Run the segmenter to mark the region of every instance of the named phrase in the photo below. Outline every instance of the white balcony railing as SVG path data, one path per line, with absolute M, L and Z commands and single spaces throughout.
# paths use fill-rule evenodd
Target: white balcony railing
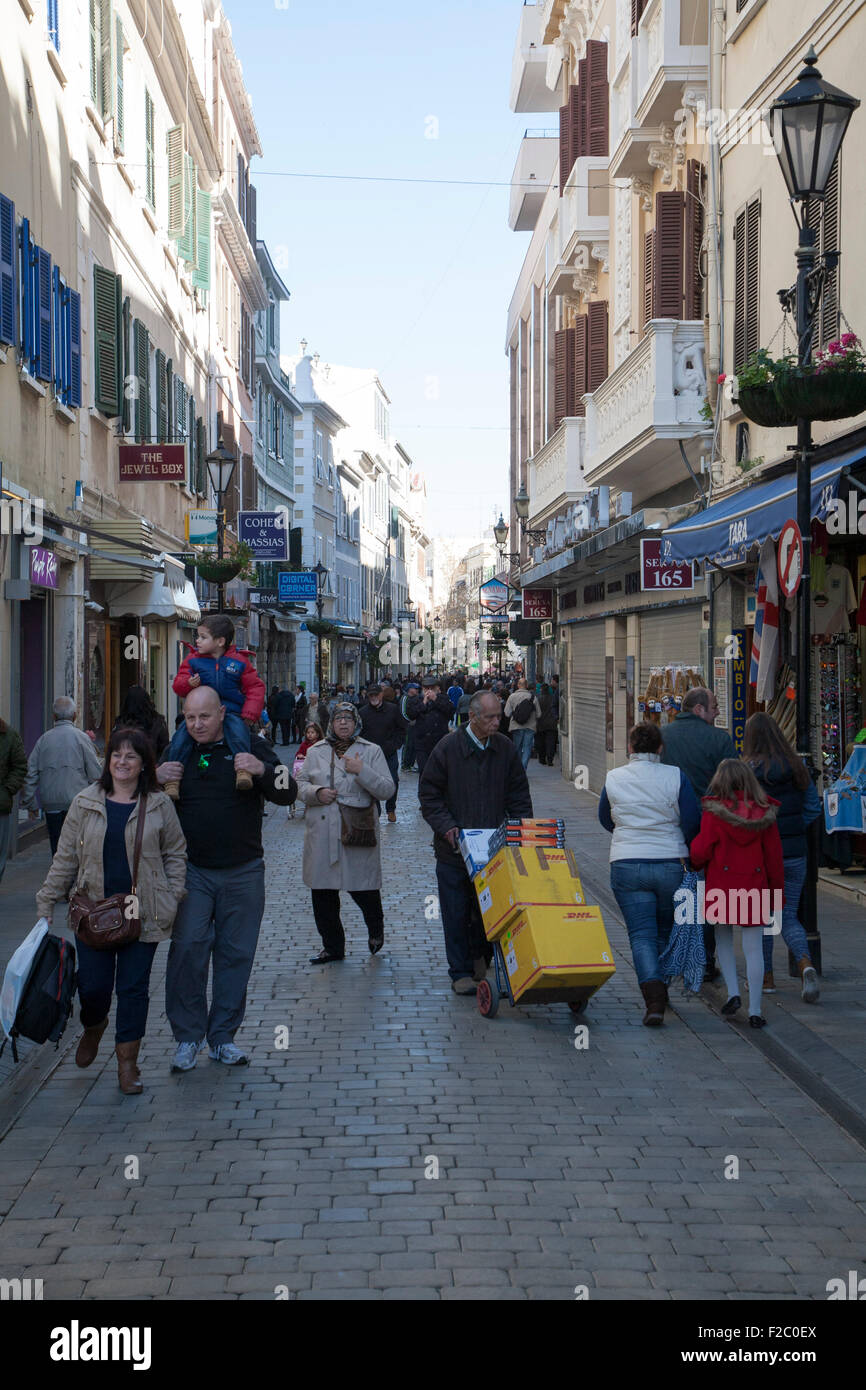
M 548 63 L 551 56 L 551 48 L 544 44 L 541 5 L 527 2 L 523 7 L 512 67 L 510 106 L 513 112 L 539 112 L 556 110 L 562 103 L 557 84 L 552 90 L 547 81 Z
M 512 178 L 509 214 L 509 226 L 513 231 L 533 231 L 552 180 L 559 156 L 559 131 L 554 129 L 526 130 L 520 146 Z
M 709 0 L 652 0 L 642 14 L 634 49 L 635 82 L 634 92 L 636 124 L 654 126 L 672 121 L 680 104 L 683 85 L 706 82 L 708 69 Z
M 558 429 L 529 462 L 528 490 L 530 496 L 531 514 L 529 524 L 533 528 L 545 523 L 550 514 L 585 491 L 584 474 L 585 419 L 576 417 L 569 417 L 562 421 Z
M 606 269 L 609 249 L 609 186 L 608 159 L 604 157 L 581 157 L 576 161 L 559 202 L 557 217 L 548 237 L 548 293 L 573 290 L 568 280 L 581 270 L 592 270 L 592 258 Z
M 586 395 L 586 473 L 589 484 L 612 480 L 611 474 L 629 460 L 643 472 L 652 471 L 671 455 L 676 463 L 680 456 L 676 440 L 690 438 L 707 430 L 701 414 L 706 398 L 703 325 L 700 321 L 652 320 L 645 338 L 592 395 Z M 617 484 L 629 490 L 635 485 L 632 466 L 615 475 Z M 660 490 L 667 480 L 657 471 L 649 481 L 649 490 Z M 683 468 L 679 459 L 677 477 Z

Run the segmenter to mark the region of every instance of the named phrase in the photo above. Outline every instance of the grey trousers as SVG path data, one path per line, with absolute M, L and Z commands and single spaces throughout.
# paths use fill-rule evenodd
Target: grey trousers
M 12 824 L 11 814 L 0 815 L 0 879 L 1 881 L 6 867 L 11 840 Z
M 187 895 L 180 905 L 171 940 L 166 973 L 166 1011 L 176 1042 L 197 1042 L 206 1037 L 212 1047 L 231 1041 L 244 1020 L 247 987 L 255 954 L 265 902 L 263 858 L 238 867 L 219 870 L 187 865 Z M 213 961 L 212 1002 L 208 1012 L 207 983 L 211 956 Z

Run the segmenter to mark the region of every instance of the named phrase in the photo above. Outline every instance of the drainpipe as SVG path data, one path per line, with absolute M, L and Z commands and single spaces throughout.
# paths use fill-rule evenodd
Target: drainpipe
M 716 138 L 708 146 L 709 202 L 707 221 L 708 311 L 707 378 L 708 401 L 715 412 L 719 393 L 718 377 L 721 370 L 722 308 L 720 250 L 720 149 Z M 721 108 L 723 59 L 725 40 L 726 7 L 725 0 L 713 0 L 710 22 L 709 46 L 710 68 L 709 101 L 710 111 Z M 715 131 L 717 123 L 711 122 L 710 129 Z

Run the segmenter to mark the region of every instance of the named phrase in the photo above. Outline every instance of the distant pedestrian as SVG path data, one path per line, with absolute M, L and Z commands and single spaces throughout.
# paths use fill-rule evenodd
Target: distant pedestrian
M 469 722 L 469 708 L 472 697 L 476 692 L 476 684 L 472 679 L 468 679 L 465 686 L 464 691 L 456 707 L 455 715 L 456 719 L 456 726 L 459 727 Z
M 409 716 L 409 703 L 419 694 L 420 686 L 417 681 L 409 680 L 406 684 L 400 703 L 400 710 L 406 726 L 406 731 L 401 762 L 401 770 L 409 771 L 414 769 L 416 757 L 415 740 L 415 720 Z
M 159 759 L 169 743 L 169 733 L 165 719 L 157 710 L 150 696 L 142 686 L 137 684 L 129 687 L 113 728 L 136 727 L 143 730 L 153 746 L 155 759 Z
M 683 699 L 682 708 L 673 721 L 662 728 L 662 764 L 679 767 L 687 776 L 699 801 L 706 795 L 709 784 L 722 761 L 737 757 L 733 742 L 727 731 L 714 725 L 720 710 L 714 692 L 705 687 L 698 687 L 688 691 Z M 718 978 L 719 972 L 715 959 L 715 934 L 713 924 L 705 923 L 704 940 L 707 964 L 705 977 L 709 982 Z
M 186 1071 L 195 1066 L 197 1054 L 207 1039 L 211 1059 L 227 1065 L 244 1065 L 249 1059 L 233 1041 L 244 1020 L 247 987 L 254 960 L 265 903 L 262 822 L 264 801 L 289 806 L 297 796 L 297 785 L 269 745 L 260 737 L 251 739 L 251 752 L 233 753 L 224 735 L 225 709 L 212 686 L 193 689 L 184 704 L 186 724 L 196 750 L 186 765 L 164 761 L 156 771 L 160 782 L 180 780 L 178 815 L 188 846 L 187 893 L 176 922 L 166 970 L 166 1012 L 177 1044 L 171 1070 Z M 251 790 L 239 790 L 235 773 L 242 768 L 250 774 Z M 212 960 L 212 1003 L 208 1010 L 207 987 Z
M 340 891 L 347 891 L 361 910 L 368 932 L 370 954 L 377 954 L 384 942 L 384 917 L 381 896 L 381 862 L 374 802 L 391 796 L 396 789 L 381 748 L 361 736 L 362 726 L 358 711 L 346 701 L 336 707 L 330 731 L 325 740 L 309 747 L 299 777 L 299 795 L 307 808 L 302 868 L 303 882 L 311 890 L 314 919 L 324 947 L 309 963 L 322 964 L 345 959 L 345 938 L 340 909 Z
M 95 902 L 115 894 L 132 895 L 134 885 L 141 928 L 138 939 L 115 948 L 97 949 L 78 939 L 78 984 L 84 1033 L 76 1054 L 76 1064 L 83 1068 L 92 1064 L 107 1025 L 113 992 L 117 997 L 115 1040 L 119 1085 L 124 1094 L 139 1094 L 143 1089 L 138 1064 L 140 1045 L 146 1030 L 149 1001 L 149 980 L 157 945 L 171 935 L 179 904 L 185 895 L 186 859 L 185 840 L 172 801 L 158 788 L 152 744 L 141 728 L 114 729 L 106 746 L 105 762 L 97 782 L 78 793 L 71 803 L 49 873 L 37 896 L 37 909 L 50 923 L 56 902 L 64 900 L 72 887 Z M 136 836 L 143 816 L 143 835 L 137 880 L 133 883 Z
M 37 796 L 45 817 L 52 857 L 56 852 L 60 833 L 70 805 L 77 794 L 99 779 L 103 766 L 92 742 L 84 732 L 75 727 L 76 709 L 74 701 L 66 696 L 59 696 L 53 703 L 54 726 L 38 739 L 28 759 L 27 778 L 21 800 L 33 820 L 39 817 L 36 802 Z
M 291 690 L 286 688 L 278 690 L 273 702 L 273 708 L 270 712 L 274 725 L 274 731 L 279 726 L 282 744 L 287 745 L 292 742 L 292 736 L 295 706 L 295 697 Z
M 667 993 L 659 963 L 674 925 L 675 895 L 681 885 L 690 841 L 699 833 L 702 811 L 686 775 L 678 769 L 661 765 L 662 734 L 657 724 L 648 722 L 633 727 L 629 735 L 629 758 L 626 764 L 608 772 L 598 807 L 599 822 L 612 834 L 610 857 L 610 884 L 626 925 L 634 966 L 645 1005 L 644 1026 L 653 1027 L 663 1024 Z
M 323 733 L 327 732 L 329 716 L 327 701 L 316 693 L 312 693 L 309 698 L 306 716 L 306 722 L 312 721 L 317 723 L 321 726 Z
M 538 760 L 541 765 L 552 766 L 556 748 L 557 734 L 557 723 L 552 692 L 550 686 L 543 682 L 540 686 L 537 696 L 539 711 L 536 723 L 536 745 Z
M 422 694 L 413 698 L 408 705 L 409 717 L 415 720 L 415 748 L 420 780 L 427 759 L 435 746 L 448 732 L 454 709 L 449 699 L 442 693 L 439 677 L 425 677 L 422 686 Z
M 479 691 L 471 698 L 469 722 L 433 747 L 418 783 L 421 812 L 433 830 L 438 892 L 449 972 L 455 994 L 476 994 L 477 982 L 484 979 L 493 952 L 486 940 L 475 891 L 458 846 L 459 830 L 496 827 L 507 817 L 532 817 L 533 809 L 527 777 L 518 753 L 512 742 L 499 734 L 500 701 L 490 692 Z
M 12 813 L 15 795 L 25 785 L 28 769 L 27 757 L 20 735 L 0 718 L 0 881 L 4 875 L 11 841 Z
M 385 808 L 389 822 L 396 822 L 396 805 L 399 786 L 399 752 L 402 747 L 407 726 L 397 701 L 385 702 L 383 688 L 374 686 L 368 691 L 367 702 L 360 708 L 359 713 L 366 739 L 380 747 L 384 755 L 388 770 L 394 784 L 394 791 L 387 799 Z
M 525 769 L 528 765 L 532 751 L 540 708 L 537 698 L 529 689 L 527 679 L 521 678 L 518 682 L 517 687 L 507 698 L 503 713 L 509 720 L 509 733 L 521 757 Z
M 822 815 L 822 804 L 806 767 L 773 718 L 764 713 L 755 713 L 746 723 L 742 757 L 751 767 L 766 796 L 779 802 L 777 821 L 782 843 L 784 866 L 784 902 L 781 926 L 783 940 L 796 961 L 801 983 L 801 996 L 804 1002 L 816 1003 L 820 993 L 817 974 L 810 955 L 806 932 L 797 914 L 807 873 L 807 846 L 806 827 Z M 763 993 L 776 993 L 773 971 L 773 950 L 776 938 L 773 933 L 763 933 L 764 976 Z
M 300 742 L 303 738 L 303 732 L 306 721 L 309 706 L 305 688 L 303 684 L 299 684 L 295 690 L 295 705 L 293 715 L 294 732 L 296 740 Z
M 689 847 L 693 866 L 706 868 L 706 900 L 709 905 L 710 895 L 722 893 L 721 907 L 714 909 L 714 916 L 727 918 L 724 924 L 717 921 L 715 930 L 719 962 L 729 996 L 721 1013 L 730 1017 L 740 1008 L 733 940 L 733 925 L 741 926 L 743 950 L 746 958 L 750 1025 L 754 1028 L 765 1027 L 761 1000 L 764 971 L 763 928 L 770 925 L 773 913 L 773 895 L 778 893 L 781 904 L 784 887 L 784 865 L 782 843 L 777 822 L 779 803 L 764 792 L 749 765 L 734 758 L 722 761 L 702 802 L 703 814 L 700 833 Z M 769 893 L 769 911 L 765 911 L 764 896 Z

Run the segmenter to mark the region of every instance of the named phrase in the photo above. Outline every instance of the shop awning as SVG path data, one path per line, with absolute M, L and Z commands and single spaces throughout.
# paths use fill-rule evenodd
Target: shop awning
M 138 585 L 130 589 L 117 583 L 107 584 L 110 617 L 135 616 L 144 621 L 158 620 L 197 623 L 201 617 L 201 611 L 193 584 L 186 577 L 183 566 L 170 556 L 162 554 L 163 571 L 155 573 L 150 583 Z
M 672 563 L 707 559 L 719 566 L 730 565 L 744 559 L 753 546 L 760 546 L 767 537 L 777 538 L 787 520 L 797 520 L 797 474 L 791 473 L 772 481 L 741 489 L 727 499 L 669 528 L 662 533 L 662 558 Z M 825 521 L 830 504 L 838 495 L 841 480 L 853 466 L 866 461 L 866 453 L 861 449 L 815 466 L 812 470 L 811 515 L 816 520 Z

